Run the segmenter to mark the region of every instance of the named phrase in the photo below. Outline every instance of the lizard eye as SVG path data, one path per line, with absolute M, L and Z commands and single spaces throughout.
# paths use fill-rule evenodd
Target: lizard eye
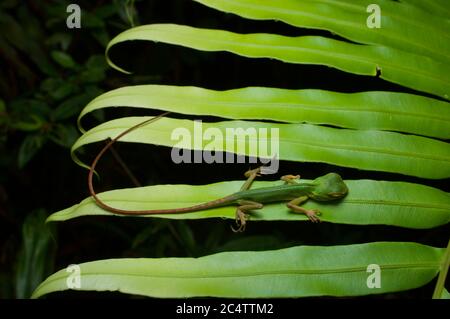
M 330 192 L 332 193 L 328 193 L 328 195 L 335 198 L 343 196 L 342 195 L 342 193 L 334 192 Z

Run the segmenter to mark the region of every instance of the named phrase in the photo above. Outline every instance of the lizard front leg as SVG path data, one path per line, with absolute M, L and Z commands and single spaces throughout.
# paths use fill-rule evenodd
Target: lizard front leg
M 263 208 L 263 204 L 257 202 L 246 200 L 240 200 L 236 203 L 239 205 L 236 210 L 236 223 L 238 227 L 237 229 L 233 228 L 231 229 L 235 232 L 243 232 L 245 229 L 248 216 L 247 212 L 252 210 L 259 209 Z
M 311 221 L 315 223 L 320 222 L 318 215 L 320 215 L 319 211 L 315 209 L 309 210 L 299 206 L 302 202 L 303 203 L 308 200 L 309 196 L 302 196 L 290 201 L 287 205 L 287 207 L 291 209 L 292 211 L 305 214 Z
M 280 178 L 281 180 L 285 181 L 286 184 L 296 184 L 299 179 L 300 179 L 300 175 L 285 175 Z

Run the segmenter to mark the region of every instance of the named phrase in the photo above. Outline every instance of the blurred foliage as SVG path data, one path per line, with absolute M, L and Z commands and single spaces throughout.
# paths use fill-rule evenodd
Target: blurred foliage
M 69 149 L 79 134 L 76 128 L 76 117 L 86 103 L 106 90 L 119 85 L 117 79 L 111 77 L 106 81 L 107 66 L 103 54 L 105 45 L 114 34 L 130 27 L 132 21 L 136 21 L 134 6 L 134 1 L 125 0 L 103 1 L 79 1 L 82 11 L 82 29 L 68 29 L 66 25 L 67 14 L 66 9 L 71 2 L 62 0 L 44 1 L 1 0 L 0 5 L 0 89 L 0 232 L 0 298 L 10 297 L 27 298 L 35 287 L 53 268 L 53 240 L 43 222 L 51 210 L 39 208 L 43 203 L 33 203 L 33 193 L 45 192 L 45 186 L 24 171 L 46 147 L 46 152 L 55 154 L 60 148 L 67 157 L 67 165 L 70 165 Z M 52 174 L 53 164 L 46 167 L 41 158 L 30 171 L 42 170 L 44 174 Z M 17 200 L 16 189 L 20 189 L 20 196 L 24 196 L 23 200 Z M 48 202 L 48 198 L 43 197 L 43 202 Z M 62 172 L 55 171 L 56 176 Z
M 88 6 L 89 10 L 82 10 L 83 34 L 89 33 L 90 37 L 80 37 L 78 32 L 65 28 L 67 14 L 65 10 L 70 1 L 48 1 L 44 2 L 9 0 L 0 2 L 0 63 L 4 66 L 0 70 L 0 93 L 2 97 L 0 104 L 0 122 L 2 134 L 2 143 L 6 142 L 6 136 L 20 134 L 20 145 L 17 151 L 17 166 L 23 168 L 43 146 L 50 141 L 66 148 L 70 147 L 78 136 L 73 120 L 86 103 L 104 91 L 101 84 L 104 80 L 107 67 L 102 52 L 104 47 L 110 38 L 109 28 L 116 30 L 126 29 L 129 25 L 133 10 L 127 9 L 130 1 L 114 1 L 106 4 L 92 3 Z
M 45 224 L 47 213 L 43 210 L 37 210 L 27 216 L 22 226 L 22 245 L 17 257 L 15 293 L 16 297 L 21 299 L 30 297 L 33 291 L 40 283 L 47 276 L 53 271 L 55 240 L 52 236 L 49 226 Z

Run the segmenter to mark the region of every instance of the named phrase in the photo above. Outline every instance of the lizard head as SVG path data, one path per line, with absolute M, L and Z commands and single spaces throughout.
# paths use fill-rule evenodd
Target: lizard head
M 316 178 L 313 182 L 316 186 L 309 196 L 313 199 L 319 201 L 329 201 L 338 199 L 344 197 L 348 193 L 348 189 L 346 185 L 342 179 L 341 176 L 335 173 L 330 173 L 323 176 Z

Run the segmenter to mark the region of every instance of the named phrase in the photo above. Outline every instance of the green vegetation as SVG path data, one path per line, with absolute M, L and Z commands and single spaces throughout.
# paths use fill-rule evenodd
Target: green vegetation
M 64 267 L 78 263 L 83 273 L 81 290 L 114 291 L 152 297 L 277 297 L 382 295 L 445 298 L 445 275 L 450 261 L 448 229 L 450 201 L 448 182 L 450 174 L 449 121 L 450 19 L 443 0 L 431 0 L 426 9 L 420 1 L 380 1 L 382 28 L 366 27 L 368 0 L 329 0 L 319 1 L 196 0 L 171 2 L 170 8 L 155 1 L 114 1 L 110 4 L 83 4 L 83 32 L 64 29 L 66 2 L 50 3 L 38 9 L 12 0 L 0 5 L 0 25 L 8 30 L 0 38 L 0 56 L 9 66 L 1 71 L 0 89 L 4 100 L 0 103 L 2 138 L 0 164 L 3 170 L 14 166 L 15 173 L 0 174 L 0 195 L 6 193 L 5 219 L 22 229 L 21 241 L 16 230 L 5 241 L 4 247 L 22 247 L 19 254 L 5 253 L 6 259 L 18 266 L 0 265 L 2 279 L 16 274 L 16 284 L 2 287 L 4 296 L 28 297 L 41 279 L 56 269 L 60 269 L 41 283 L 32 297 L 65 293 L 70 275 Z M 280 175 L 298 173 L 308 180 L 333 170 L 345 178 L 350 194 L 339 203 L 323 204 L 309 202 L 304 206 L 322 210 L 324 224 L 310 225 L 304 216 L 289 213 L 283 203 L 272 204 L 252 215 L 245 234 L 234 235 L 229 228 L 235 209 L 228 207 L 182 215 L 152 216 L 157 218 L 117 218 L 97 207 L 87 193 L 85 168 L 98 151 L 99 142 L 114 137 L 144 119 L 149 109 L 174 113 L 126 135 L 99 167 L 100 190 L 115 189 L 98 194 L 106 203 L 125 210 L 182 207 L 221 197 L 239 189 L 242 172 L 248 169 L 248 164 L 175 164 L 170 161 L 171 131 L 181 127 L 193 133 L 194 119 L 204 119 L 203 128 L 278 128 L 280 133 Z M 366 284 L 368 264 L 378 264 L 383 274 L 380 289 L 370 289 Z M 51 226 L 59 229 L 56 259 L 50 233 L 42 229 L 44 215 Z M 219 140 L 215 150 L 236 153 L 224 140 Z M 276 181 L 259 181 L 254 187 L 280 183 Z M 119 189 L 129 178 L 135 188 Z M 38 272 L 30 274 L 31 263 L 39 263 Z M 182 146 L 190 151 L 196 147 L 188 142 Z M 70 159 L 68 147 L 75 163 L 84 168 L 75 168 Z M 30 178 L 29 186 L 15 176 Z M 257 156 L 248 148 L 244 155 Z M 48 198 L 57 198 L 47 205 Z

